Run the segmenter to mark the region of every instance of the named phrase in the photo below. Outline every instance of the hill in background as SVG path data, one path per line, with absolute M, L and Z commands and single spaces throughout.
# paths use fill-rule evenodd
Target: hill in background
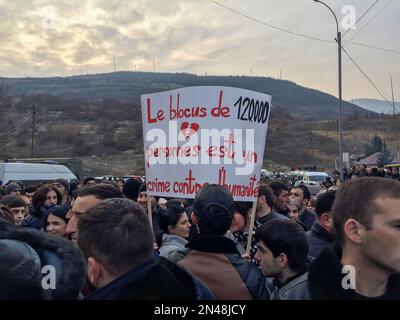
M 144 94 L 174 89 L 182 87 L 214 85 L 235 87 L 252 90 L 272 95 L 272 104 L 278 106 L 295 117 L 318 120 L 325 119 L 336 119 L 338 115 L 338 100 L 333 96 L 316 90 L 303 87 L 289 81 L 279 80 L 267 77 L 223 76 L 199 76 L 191 74 L 181 73 L 174 74 L 168 73 L 120 72 L 111 73 L 67 77 L 39 78 L 0 78 L 0 82 L 4 83 L 9 89 L 11 96 L 28 96 L 42 94 L 48 94 L 59 97 L 66 97 L 95 102 L 108 98 L 116 99 L 120 101 L 131 101 L 140 105 L 140 95 Z M 371 112 L 347 102 L 343 102 L 343 115 L 366 115 Z
M 117 72 L 113 73 L 57 78 L 0 78 L 6 89 L 5 94 L 0 92 L 0 110 L 2 114 L 0 125 L 0 158 L 20 158 L 31 157 L 31 132 L 32 122 L 31 105 L 37 105 L 34 157 L 80 157 L 84 162 L 86 174 L 97 175 L 111 174 L 119 175 L 144 173 L 143 139 L 142 134 L 140 99 L 141 94 L 168 90 L 186 86 L 215 85 L 238 87 L 261 92 L 272 95 L 273 103 L 265 151 L 264 161 L 266 166 L 275 168 L 277 164 L 285 168 L 314 165 L 322 169 L 332 169 L 338 156 L 337 128 L 338 108 L 338 101 L 334 96 L 315 90 L 299 86 L 292 82 L 262 77 L 241 77 L 199 76 L 187 74 Z M 373 135 L 378 134 L 387 142 L 389 150 L 395 150 L 395 133 L 399 134 L 400 122 L 394 123 L 392 117 L 376 114 L 349 103 L 344 103 L 344 133 L 345 151 L 352 153 L 361 153 L 364 145 L 372 140 Z

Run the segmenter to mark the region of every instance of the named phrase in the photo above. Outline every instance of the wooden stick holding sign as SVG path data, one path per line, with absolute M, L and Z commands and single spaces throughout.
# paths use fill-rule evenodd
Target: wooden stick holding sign
M 257 204 L 257 200 L 258 199 L 254 200 L 251 212 L 251 215 L 250 224 L 248 232 L 248 237 L 246 251 L 245 253 L 249 255 L 250 253 L 252 240 L 253 234 L 253 230 L 254 226 L 255 218 Z
M 148 209 L 147 207 L 148 212 L 148 216 L 151 228 L 152 229 L 153 229 L 152 218 L 152 209 L 151 200 L 152 196 L 148 194 L 147 195 L 147 203 Z

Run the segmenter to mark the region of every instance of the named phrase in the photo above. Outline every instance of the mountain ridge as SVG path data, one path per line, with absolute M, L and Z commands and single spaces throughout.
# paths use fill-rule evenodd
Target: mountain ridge
M 218 85 L 235 87 L 262 92 L 271 95 L 273 105 L 278 106 L 295 117 L 318 120 L 325 119 L 336 119 L 338 115 L 338 98 L 312 88 L 307 88 L 287 80 L 281 80 L 268 77 L 224 76 L 202 76 L 186 73 L 162 73 L 140 72 L 121 71 L 119 72 L 69 76 L 65 77 L 48 77 L 36 78 L 32 77 L 22 78 L 12 78 L 0 77 L 0 83 L 6 84 L 11 96 L 19 96 L 43 94 L 49 94 L 61 97 L 71 97 L 93 101 L 111 98 L 126 101 L 133 101 L 140 104 L 140 95 L 190 86 Z M 348 102 L 343 101 L 343 116 L 366 115 L 371 112 Z

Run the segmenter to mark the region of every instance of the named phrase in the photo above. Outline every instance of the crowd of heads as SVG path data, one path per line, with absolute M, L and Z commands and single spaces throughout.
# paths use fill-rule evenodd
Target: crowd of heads
M 353 256 L 389 276 L 400 273 L 398 249 L 400 245 L 398 233 L 400 221 L 400 181 L 378 177 L 361 177 L 347 181 L 336 190 L 324 190 L 316 197 L 312 197 L 307 187 L 301 184 L 294 187 L 279 179 L 259 184 L 257 202 L 235 202 L 233 196 L 222 186 L 211 184 L 202 187 L 196 194 L 194 200 L 160 198 L 148 195 L 145 184 L 136 179 L 116 180 L 112 183 L 98 183 L 92 176 L 84 179 L 80 188 L 73 190 L 67 180 L 58 179 L 46 184 L 26 186 L 18 181 L 12 181 L 2 188 L 0 218 L 20 229 L 27 227 L 38 229 L 52 237 L 62 238 L 78 247 L 85 258 L 88 283 L 95 289 L 100 289 L 116 279 L 146 263 L 156 252 L 168 258 L 173 251 L 190 249 L 192 240 L 201 235 L 203 239 L 208 238 L 229 237 L 244 250 L 247 245 L 248 237 L 252 236 L 250 255 L 241 255 L 247 262 L 256 265 L 264 277 L 273 279 L 280 286 L 308 270 L 309 266 L 324 248 L 313 248 L 312 237 L 322 232 L 341 245 L 344 258 Z

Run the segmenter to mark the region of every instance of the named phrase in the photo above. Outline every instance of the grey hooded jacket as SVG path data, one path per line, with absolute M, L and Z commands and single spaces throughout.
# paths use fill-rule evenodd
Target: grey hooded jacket
M 189 242 L 183 238 L 182 237 L 170 234 L 163 234 L 162 241 L 160 249 L 159 247 L 160 256 L 166 257 L 172 252 L 174 251 L 185 250 L 185 245 Z

